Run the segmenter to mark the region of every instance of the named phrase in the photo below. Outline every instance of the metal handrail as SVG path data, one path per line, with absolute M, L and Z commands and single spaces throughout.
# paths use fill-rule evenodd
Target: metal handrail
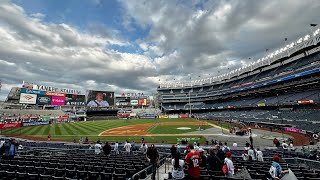
M 136 173 L 132 176 L 131 180 L 134 180 L 139 177 L 141 173 L 146 172 L 147 176 L 149 171 L 150 173 L 149 169 L 152 168 L 153 165 L 149 165 L 149 166 L 143 169 Z M 159 160 L 159 164 L 160 166 L 164 164 L 163 161 L 164 163 L 167 157 L 168 157 L 166 153 L 165 156 Z M 162 154 L 164 153 L 160 153 L 158 154 Z

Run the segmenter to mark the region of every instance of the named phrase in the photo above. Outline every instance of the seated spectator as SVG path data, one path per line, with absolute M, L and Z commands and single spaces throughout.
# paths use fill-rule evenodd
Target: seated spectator
M 111 147 L 109 143 L 107 141 L 103 147 L 104 154 L 107 156 L 109 156 L 109 155 L 111 152 Z
M 283 151 L 284 150 L 288 150 L 289 145 L 284 141 L 282 144 Z
M 273 159 L 272 164 L 269 171 L 270 175 L 272 178 L 273 179 L 277 179 L 277 180 L 281 179 L 284 175 L 285 174 L 289 172 L 288 170 L 282 171 L 282 169 L 279 163 L 280 159 L 280 157 L 278 156 L 273 156 Z
M 257 155 L 257 160 L 261 162 L 263 162 L 264 161 L 263 156 L 263 155 L 262 151 L 258 148 L 257 149 L 257 153 L 256 151 Z
M 225 142 L 223 147 L 222 150 L 224 153 L 231 151 L 229 150 L 231 149 L 227 146 L 227 142 Z
M 145 153 L 146 155 L 148 148 L 148 146 L 144 143 L 143 143 L 140 148 L 140 149 L 144 155 Z
M 256 151 L 253 146 L 254 145 L 250 145 L 250 149 L 248 151 L 249 158 L 250 156 L 252 160 L 256 161 L 257 159 L 257 155 Z
M 248 161 L 249 159 L 248 150 L 244 150 L 243 155 L 242 153 L 242 158 L 244 161 Z
M 94 147 L 95 151 L 96 156 L 97 155 L 101 153 L 102 145 L 101 147 L 100 140 L 98 140 Z
M 222 163 L 223 164 L 219 157 L 216 155 L 216 151 L 218 150 L 214 149 L 211 149 L 210 152 L 209 156 L 207 158 L 207 166 L 208 170 L 215 171 L 221 171 L 222 167 Z
M 180 153 L 176 153 L 174 156 L 174 158 L 172 160 L 172 164 L 173 168 L 172 171 L 172 175 L 173 179 L 184 179 L 185 176 L 184 171 L 184 162 L 181 158 L 181 157 Z

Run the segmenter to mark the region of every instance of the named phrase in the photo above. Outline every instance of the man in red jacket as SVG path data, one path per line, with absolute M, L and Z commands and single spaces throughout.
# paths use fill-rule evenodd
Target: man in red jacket
M 188 175 L 189 175 L 191 180 L 199 180 L 200 178 L 200 166 L 199 166 L 201 162 L 201 158 L 200 153 L 195 151 L 193 145 L 189 145 L 189 149 L 190 151 L 186 156 L 186 164 L 187 164 L 189 168 L 188 171 Z

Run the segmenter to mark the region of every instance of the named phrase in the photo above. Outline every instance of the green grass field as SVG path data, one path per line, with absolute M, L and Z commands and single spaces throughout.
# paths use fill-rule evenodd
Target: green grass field
M 51 134 L 53 140 L 73 141 L 75 138 L 78 143 L 79 137 L 88 137 L 91 142 L 96 140 L 107 141 L 115 142 L 116 141 L 122 142 L 126 140 L 141 142 L 141 136 L 97 136 L 102 132 L 106 130 L 118 127 L 140 124 L 145 124 L 150 123 L 156 125 L 147 131 L 151 134 L 178 134 L 196 131 L 199 126 L 195 125 L 183 125 L 185 127 L 190 127 L 192 130 L 180 130 L 175 128 L 182 126 L 182 125 L 175 125 L 165 126 L 159 125 L 156 123 L 165 122 L 199 122 L 200 126 L 202 122 L 192 119 L 137 119 L 135 120 L 108 120 L 90 121 L 73 123 L 57 124 L 47 125 L 33 126 L 2 130 L 0 134 L 8 135 L 25 136 L 41 138 L 47 138 L 48 134 Z M 186 136 L 147 136 L 149 137 L 144 137 L 147 142 L 163 143 L 176 143 L 178 138 L 183 138 Z M 187 136 L 191 138 L 193 137 L 200 138 L 201 143 L 205 142 L 205 138 L 197 136 Z M 201 128 L 204 129 L 209 128 L 209 126 L 202 125 Z

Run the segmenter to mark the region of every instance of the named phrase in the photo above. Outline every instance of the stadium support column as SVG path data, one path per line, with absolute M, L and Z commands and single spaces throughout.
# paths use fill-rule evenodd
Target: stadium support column
M 192 110 L 190 109 L 192 108 L 191 105 L 191 89 L 189 92 L 189 108 L 190 112 L 189 113 L 189 117 L 191 117 Z

